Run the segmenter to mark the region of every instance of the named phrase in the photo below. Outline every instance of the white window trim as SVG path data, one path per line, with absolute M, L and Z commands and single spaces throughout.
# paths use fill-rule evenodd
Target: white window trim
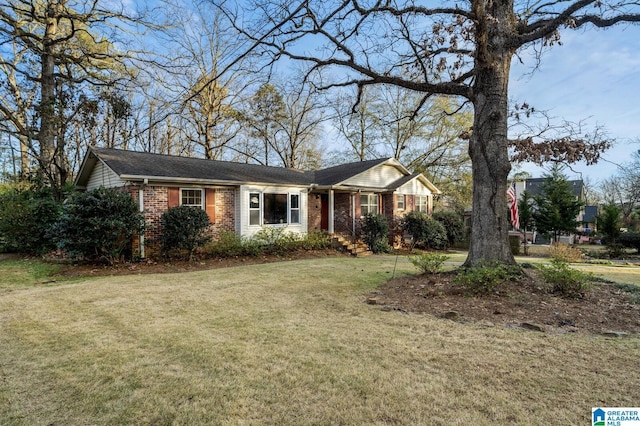
M 182 200 L 183 200 L 182 192 L 186 190 L 193 191 L 200 191 L 201 193 L 201 204 L 199 205 L 188 205 L 194 207 L 199 207 L 203 210 L 205 210 L 205 206 L 206 202 L 205 197 L 205 192 L 204 188 L 192 187 L 180 187 L 179 190 L 179 205 L 182 206 L 183 204 Z
M 302 220 L 301 213 L 301 197 L 300 193 L 291 192 L 287 194 L 288 198 L 287 200 L 288 205 L 287 206 L 288 224 L 293 225 L 297 225 L 301 224 Z M 293 209 L 291 200 L 292 196 L 298 196 L 298 207 Z M 292 219 L 291 214 L 294 210 L 298 212 L 298 221 L 293 223 Z
M 247 211 L 248 217 L 248 222 L 249 226 L 253 226 L 257 227 L 262 226 L 263 218 L 263 208 L 262 210 L 263 202 L 263 193 L 259 191 L 249 191 L 248 194 L 249 198 Z M 252 194 L 258 194 L 258 208 L 251 208 L 251 198 Z M 258 211 L 258 224 L 251 224 L 251 211 Z
M 259 207 L 258 209 L 250 207 L 251 203 L 249 199 L 248 208 L 248 223 L 250 227 L 261 227 L 265 226 L 280 227 L 284 227 L 292 225 L 297 226 L 301 225 L 303 223 L 302 216 L 303 209 L 302 208 L 302 192 L 280 192 L 271 190 L 263 191 L 255 190 L 257 191 L 247 191 L 250 199 L 251 194 L 259 194 Z M 264 223 L 264 194 L 272 194 L 287 195 L 287 223 L 274 223 L 270 224 Z M 298 208 L 293 210 L 298 210 L 298 222 L 293 223 L 291 220 L 291 195 L 298 195 Z M 250 215 L 252 210 L 259 210 L 259 224 L 251 224 L 251 219 Z
M 362 198 L 360 198 L 360 214 L 361 218 L 365 216 L 362 212 L 362 207 L 363 205 L 367 206 L 367 210 L 370 210 L 370 206 L 374 205 L 370 203 L 372 195 L 374 198 L 375 196 L 376 203 L 375 205 L 376 209 L 375 214 L 379 214 L 380 207 L 379 202 L 380 202 L 379 198 L 379 194 L 375 193 L 361 193 L 360 196 L 367 196 L 367 204 L 362 204 Z M 370 211 L 368 212 L 371 213 Z
M 397 210 L 400 211 L 404 211 L 406 208 L 406 198 L 404 194 L 397 194 Z M 400 200 L 402 200 L 402 207 L 400 207 Z

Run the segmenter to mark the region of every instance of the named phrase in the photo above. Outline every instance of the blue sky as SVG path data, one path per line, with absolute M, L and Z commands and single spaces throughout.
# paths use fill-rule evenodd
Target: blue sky
M 640 25 L 611 27 L 605 30 L 586 29 L 575 31 L 564 31 L 561 38 L 563 45 L 552 46 L 543 56 L 540 68 L 530 75 L 531 68 L 536 62 L 526 54 L 520 55 L 524 64 L 520 64 L 517 58 L 513 60 L 510 87 L 510 96 L 513 101 L 520 102 L 525 101 L 539 110 L 548 111 L 551 116 L 575 122 L 585 120 L 592 129 L 595 125 L 604 126 L 609 137 L 617 141 L 614 147 L 602 156 L 606 159 L 593 166 L 577 165 L 572 168 L 594 181 L 599 181 L 614 174 L 617 168 L 613 163 L 621 164 L 629 161 L 629 154 L 640 148 Z M 531 165 L 524 165 L 524 169 L 538 177 L 544 170 Z M 573 178 L 580 176 L 567 169 L 566 174 Z

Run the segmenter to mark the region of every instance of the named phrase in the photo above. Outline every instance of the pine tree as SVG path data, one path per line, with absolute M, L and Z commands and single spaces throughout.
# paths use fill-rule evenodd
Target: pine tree
M 572 192 L 570 184 L 566 177 L 562 172 L 562 168 L 556 165 L 550 171 L 543 184 L 541 193 L 534 197 L 536 204 L 536 210 L 533 216 L 538 231 L 553 237 L 553 241 L 557 241 L 559 236 L 564 233 L 574 232 L 578 225 L 577 217 L 583 205 L 582 201 L 578 200 L 577 196 Z

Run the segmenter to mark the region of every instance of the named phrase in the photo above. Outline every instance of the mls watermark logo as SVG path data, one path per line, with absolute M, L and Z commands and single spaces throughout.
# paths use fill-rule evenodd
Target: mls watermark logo
M 592 408 L 592 426 L 640 426 L 640 408 L 634 408 L 622 407 L 614 408 L 601 407 L 597 408 Z

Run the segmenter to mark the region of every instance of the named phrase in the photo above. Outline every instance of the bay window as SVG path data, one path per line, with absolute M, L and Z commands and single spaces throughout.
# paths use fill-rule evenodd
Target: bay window
M 253 192 L 249 194 L 249 225 L 259 225 L 298 224 L 301 222 L 300 201 L 300 194 L 274 193 L 265 193 Z

